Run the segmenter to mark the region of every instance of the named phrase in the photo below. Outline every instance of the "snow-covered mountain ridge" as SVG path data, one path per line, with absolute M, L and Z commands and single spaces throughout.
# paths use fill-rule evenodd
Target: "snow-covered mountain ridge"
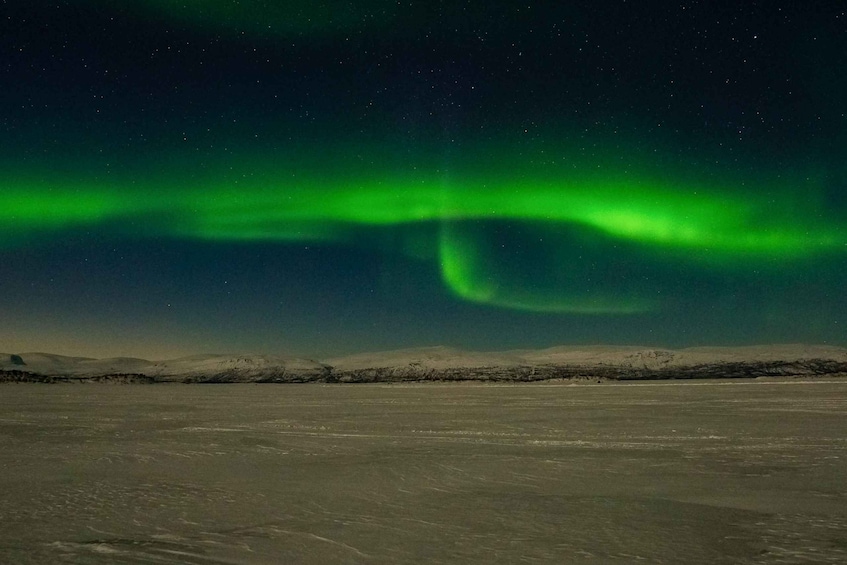
M 244 382 L 395 382 L 418 381 L 534 381 L 556 379 L 606 379 L 613 380 L 719 378 L 750 378 L 766 376 L 796 376 L 847 375 L 847 349 L 831 346 L 786 345 L 739 347 L 703 347 L 674 350 L 624 346 L 564 346 L 541 350 L 524 350 L 497 352 L 473 352 L 444 347 L 434 347 L 359 354 L 320 361 L 300 358 L 268 355 L 201 355 L 161 361 L 127 358 L 98 359 L 37 353 L 0 354 L 0 382 L 188 382 L 211 383 Z

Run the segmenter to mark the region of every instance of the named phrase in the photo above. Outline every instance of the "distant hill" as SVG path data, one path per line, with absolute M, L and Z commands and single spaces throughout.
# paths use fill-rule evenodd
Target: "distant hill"
M 39 353 L 0 354 L 0 382 L 240 383 L 468 381 L 521 382 L 561 379 L 584 380 L 645 380 L 668 379 L 847 376 L 847 349 L 828 346 L 791 345 L 769 345 L 744 347 L 701 347 L 678 350 L 656 349 L 628 346 L 564 346 L 541 350 L 523 350 L 499 352 L 472 352 L 444 347 L 434 347 L 359 354 L 322 361 L 270 355 L 201 355 L 162 361 L 127 358 L 98 359 Z

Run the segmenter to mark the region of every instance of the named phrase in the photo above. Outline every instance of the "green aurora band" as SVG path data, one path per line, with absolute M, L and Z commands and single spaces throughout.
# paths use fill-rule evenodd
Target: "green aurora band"
M 583 313 L 636 313 L 661 307 L 655 298 L 626 292 L 626 288 L 586 284 L 591 275 L 577 268 L 568 246 L 586 241 L 594 234 L 609 243 L 608 250 L 627 245 L 655 261 L 728 271 L 786 263 L 844 251 L 847 241 L 842 224 L 828 215 L 815 197 L 822 189 L 809 179 L 737 191 L 740 180 L 723 180 L 723 184 L 674 180 L 666 174 L 590 172 L 545 171 L 534 175 L 519 167 L 486 170 L 418 168 L 382 174 L 343 166 L 288 168 L 254 162 L 239 169 L 221 169 L 197 178 L 183 172 L 134 178 L 5 173 L 0 180 L 0 237 L 5 248 L 59 236 L 69 230 L 101 231 L 125 237 L 164 237 L 222 241 L 321 241 L 344 244 L 357 241 L 357 233 L 373 230 L 407 230 L 397 251 L 432 260 L 440 270 L 443 281 L 455 295 L 474 302 L 533 311 Z M 540 283 L 509 274 L 520 269 L 508 267 L 509 258 L 492 250 L 483 226 L 500 223 L 534 227 L 542 239 L 558 242 L 539 245 L 536 254 L 545 266 Z M 562 230 L 582 230 L 576 240 L 558 236 Z M 430 233 L 435 241 L 421 244 L 420 233 Z
M 177 2 L 173 0 L 139 0 L 124 7 L 146 16 L 184 22 L 197 27 L 207 27 L 237 35 L 247 33 L 252 37 L 291 37 L 301 35 L 320 36 L 373 25 L 384 26 L 396 20 L 397 2 L 389 0 L 360 0 L 354 3 L 344 0 L 327 0 L 320 2 L 308 0 L 287 0 L 283 2 L 267 2 L 263 0 L 190 0 Z M 112 10 L 114 6 L 101 0 L 89 0 L 95 3 L 102 3 Z

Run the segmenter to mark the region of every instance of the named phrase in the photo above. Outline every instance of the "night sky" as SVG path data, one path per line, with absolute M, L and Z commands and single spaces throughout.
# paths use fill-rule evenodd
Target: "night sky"
M 847 345 L 847 77 L 847 9 L 841 1 L 583 1 L 569 2 L 415 1 L 103 0 L 2 0 L 0 15 L 0 351 L 161 358 L 204 352 L 268 353 L 324 357 L 361 351 L 437 345 L 494 350 L 573 344 L 620 344 L 671 347 L 799 342 Z

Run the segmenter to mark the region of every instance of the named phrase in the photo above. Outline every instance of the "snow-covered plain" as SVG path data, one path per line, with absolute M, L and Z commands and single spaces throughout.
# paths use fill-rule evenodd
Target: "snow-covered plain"
M 738 380 L 571 386 L 567 384 L 460 386 L 439 383 L 357 386 L 296 385 L 162 386 L 5 386 L 0 397 L 0 563 L 150 564 L 297 564 L 545 563 L 707 565 L 792 563 L 847 564 L 847 379 Z

